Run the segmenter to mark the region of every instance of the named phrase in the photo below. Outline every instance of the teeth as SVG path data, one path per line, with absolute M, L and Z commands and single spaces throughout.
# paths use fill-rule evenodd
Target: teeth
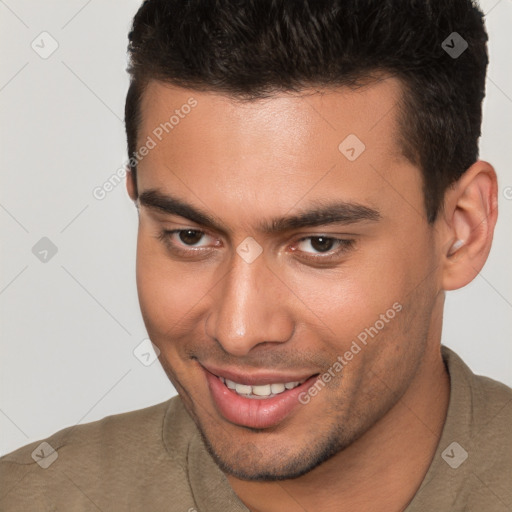
M 238 384 L 238 382 L 235 386 L 235 391 L 239 394 L 241 394 L 246 395 L 251 394 L 252 388 L 252 387 L 248 385 Z
M 228 388 L 234 390 L 236 386 L 235 382 L 232 381 L 228 379 L 225 379 L 225 383 Z
M 285 384 L 278 383 L 280 384 L 271 384 L 271 390 L 272 394 L 278 394 L 284 392 L 286 388 Z
M 258 396 L 269 396 L 271 393 L 271 385 L 261 385 L 259 386 L 252 386 L 252 393 Z
M 253 386 L 236 383 L 228 379 L 220 377 L 220 379 L 229 389 L 233 390 L 238 394 L 249 398 L 266 397 L 274 396 L 284 392 L 286 390 L 290 390 L 298 386 L 304 382 L 294 381 L 286 383 L 277 383 L 262 385 L 257 385 Z

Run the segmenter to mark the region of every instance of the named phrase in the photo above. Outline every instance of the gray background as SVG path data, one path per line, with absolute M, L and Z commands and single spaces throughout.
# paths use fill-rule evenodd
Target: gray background
M 128 80 L 125 72 L 127 33 L 139 0 L 76 0 L 58 1 L 0 0 L 1 65 L 0 69 L 1 153 L 0 223 L 1 229 L 0 320 L 0 455 L 47 436 L 64 427 L 155 404 L 176 394 L 158 363 L 137 358 L 134 351 L 147 336 L 139 310 L 135 282 L 136 211 L 121 183 L 99 201 L 92 192 L 122 168 L 126 160 L 123 112 Z M 510 226 L 512 222 L 512 61 L 510 57 L 512 14 L 512 0 L 481 1 L 490 35 L 490 64 L 480 157 L 493 163 L 499 174 L 500 214 L 491 257 L 480 275 L 465 289 L 448 293 L 442 342 L 456 350 L 473 370 L 512 385 L 512 287 Z M 46 236 L 58 250 L 54 256 L 47 241 L 39 241 Z M 136 354 L 146 353 L 144 344 Z

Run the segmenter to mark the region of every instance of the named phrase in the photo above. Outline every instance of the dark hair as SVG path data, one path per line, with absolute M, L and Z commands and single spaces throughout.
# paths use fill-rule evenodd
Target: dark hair
M 433 223 L 442 204 L 444 193 L 477 159 L 487 63 L 487 36 L 483 21 L 483 14 L 471 0 L 146 0 L 135 16 L 129 38 L 130 73 L 131 81 L 126 100 L 125 117 L 129 157 L 136 152 L 137 130 L 141 119 L 140 102 L 148 81 L 158 80 L 199 91 L 210 90 L 248 101 L 269 96 L 278 91 L 299 91 L 312 87 L 354 86 L 383 73 L 398 77 L 404 88 L 399 118 L 403 154 L 422 170 L 427 220 Z M 469 46 L 461 55 L 450 54 L 449 49 L 464 42 L 450 37 L 456 31 Z M 136 184 L 136 161 L 132 158 L 130 167 Z

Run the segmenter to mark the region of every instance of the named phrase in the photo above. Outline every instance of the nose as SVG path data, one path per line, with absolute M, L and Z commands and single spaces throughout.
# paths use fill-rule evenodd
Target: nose
M 245 356 L 255 347 L 263 343 L 283 343 L 290 339 L 295 328 L 290 315 L 286 308 L 286 285 L 267 267 L 263 253 L 254 262 L 248 263 L 235 253 L 232 258 L 231 267 L 219 285 L 212 291 L 213 295 L 212 309 L 206 321 L 206 333 L 223 347 L 225 351 L 235 356 Z

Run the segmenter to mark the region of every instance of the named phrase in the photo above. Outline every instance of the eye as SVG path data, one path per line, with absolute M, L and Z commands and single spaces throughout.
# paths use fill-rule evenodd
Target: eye
M 175 230 L 162 230 L 157 237 L 160 240 L 171 250 L 179 254 L 188 254 L 196 252 L 197 250 L 206 248 L 209 246 L 208 241 L 201 245 L 201 241 L 206 237 L 214 238 L 203 231 L 192 229 L 179 229 Z
M 301 252 L 305 254 L 300 257 L 307 259 L 326 262 L 339 257 L 351 249 L 355 243 L 355 239 L 343 239 L 320 235 L 316 236 L 310 236 L 299 239 L 297 246 Z M 316 253 L 307 251 L 308 248 L 313 248 Z
M 187 246 L 196 246 L 200 242 L 204 235 L 204 233 L 200 231 L 196 230 L 189 229 L 185 230 L 174 231 L 177 235 L 178 240 Z
M 194 229 L 178 229 L 174 230 L 163 230 L 157 235 L 157 239 L 163 242 L 169 251 L 179 256 L 187 257 L 204 255 L 209 254 L 212 248 L 220 246 L 221 242 L 214 237 L 203 231 Z M 355 243 L 355 239 L 344 239 L 322 235 L 304 237 L 298 240 L 291 250 L 297 254 L 301 259 L 317 263 L 327 263 L 340 258 L 353 247 Z M 213 238 L 213 243 L 208 240 Z M 312 248 L 314 252 L 308 251 Z

